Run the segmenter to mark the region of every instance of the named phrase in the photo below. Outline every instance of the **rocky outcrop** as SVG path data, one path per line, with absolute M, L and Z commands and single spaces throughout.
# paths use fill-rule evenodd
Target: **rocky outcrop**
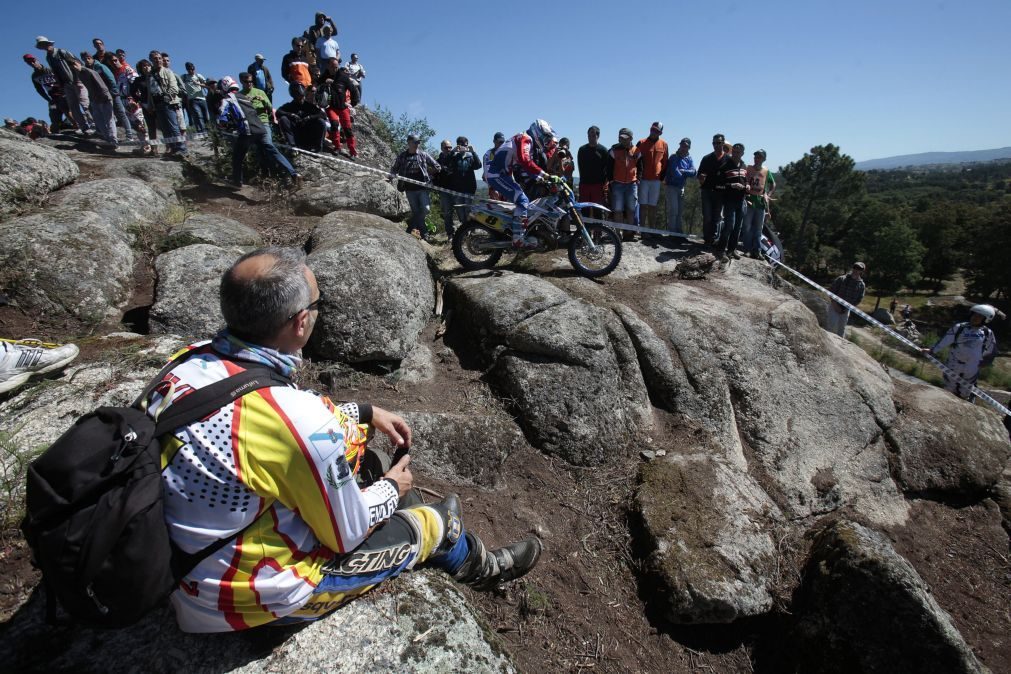
M 650 546 L 647 567 L 653 581 L 657 583 L 666 617 L 674 623 L 728 623 L 740 618 L 767 613 L 773 606 L 772 588 L 776 580 L 777 550 L 770 532 L 783 522 L 777 507 L 747 473 L 721 459 L 702 454 L 668 455 L 645 464 L 640 471 L 641 483 L 636 495 L 635 505 Z
M 988 410 L 961 400 L 940 388 L 926 385 L 895 381 L 895 390 L 899 414 L 887 435 L 894 452 L 894 475 L 904 490 L 915 493 L 930 492 L 975 496 L 993 487 L 998 481 L 1011 456 L 1007 432 L 997 417 Z
M 198 214 L 187 217 L 185 221 L 170 229 L 163 245 L 163 250 L 171 250 L 198 243 L 207 244 L 220 247 L 258 247 L 263 245 L 263 239 L 258 231 L 233 219 L 216 214 Z
M 926 585 L 909 563 L 898 554 L 883 535 L 853 522 L 840 521 L 824 530 L 815 542 L 793 610 L 798 619 L 795 635 L 798 641 L 799 671 L 815 671 L 840 674 L 854 672 L 978 673 L 987 671 L 952 624 L 950 617 L 935 601 Z
M 416 346 L 418 335 L 432 314 L 434 303 L 434 288 L 426 257 L 416 240 L 402 231 L 398 225 L 377 216 L 350 211 L 339 211 L 326 216 L 311 234 L 307 264 L 315 273 L 324 301 L 308 350 L 317 357 L 355 363 L 374 361 L 401 361 Z
M 479 273 L 454 277 L 445 288 L 445 305 L 452 314 L 448 338 L 457 350 L 479 355 L 488 370 L 489 383 L 510 400 L 531 444 L 577 465 L 598 465 L 616 453 L 625 454 L 635 431 L 650 423 L 648 402 L 632 343 L 614 313 L 573 297 L 543 279 L 506 272 L 495 276 Z
M 49 193 L 76 180 L 80 173 L 78 167 L 66 153 L 60 151 L 12 133 L 2 132 L 0 136 L 0 217 L 17 208 L 20 204 L 39 201 Z
M 170 205 L 169 201 L 143 181 L 135 178 L 105 178 L 76 184 L 54 195 L 47 206 L 47 210 L 92 212 L 129 235 L 135 240 L 142 235 L 142 230 L 164 220 L 167 216 Z
M 381 674 L 406 671 L 434 674 L 450 671 L 485 673 L 515 673 L 511 658 L 445 573 L 422 570 L 388 583 L 396 591 L 379 593 L 352 602 L 324 618 L 301 627 L 267 627 L 247 632 L 207 635 L 180 632 L 169 609 L 156 610 L 134 626 L 120 630 L 97 630 L 78 627 L 65 631 L 55 641 L 45 623 L 44 601 L 39 593 L 13 617 L 0 638 L 0 646 L 6 654 L 5 666 L 14 671 L 68 672 L 72 671 L 133 672 L 224 671 L 249 674 L 272 672 L 339 671 Z
M 242 249 L 222 247 L 199 243 L 186 246 L 160 255 L 155 262 L 158 278 L 155 301 L 150 311 L 150 322 L 152 333 L 172 333 L 200 339 L 212 337 L 225 323 L 220 310 L 219 291 L 221 276 L 242 253 Z

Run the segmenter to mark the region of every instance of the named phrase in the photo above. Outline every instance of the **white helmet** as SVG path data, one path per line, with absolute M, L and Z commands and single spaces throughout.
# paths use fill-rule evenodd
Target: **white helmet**
M 532 123 L 527 132 L 534 141 L 537 147 L 544 148 L 551 139 L 555 137 L 555 133 L 549 123 L 542 119 L 537 119 Z
M 225 76 L 219 81 L 219 86 L 226 94 L 232 90 L 238 90 L 241 88 L 239 86 L 233 78 L 229 76 Z
M 997 315 L 997 311 L 993 306 L 986 304 L 979 304 L 974 306 L 969 310 L 972 312 L 981 315 L 984 319 L 984 323 L 989 323 Z

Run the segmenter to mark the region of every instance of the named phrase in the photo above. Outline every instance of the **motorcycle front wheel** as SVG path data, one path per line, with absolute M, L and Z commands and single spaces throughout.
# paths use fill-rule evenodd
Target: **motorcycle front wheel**
M 469 270 L 486 269 L 494 267 L 503 254 L 503 248 L 488 248 L 486 244 L 504 239 L 503 235 L 495 230 L 481 223 L 471 220 L 457 229 L 453 238 L 452 246 L 454 255 L 457 260 L 464 269 Z
M 580 232 L 573 233 L 569 246 L 568 255 L 570 263 L 577 272 L 585 277 L 594 278 L 602 277 L 610 273 L 616 268 L 620 261 L 622 253 L 622 243 L 620 235 L 612 228 L 601 225 L 588 225 L 586 228 L 597 250 L 591 250 Z

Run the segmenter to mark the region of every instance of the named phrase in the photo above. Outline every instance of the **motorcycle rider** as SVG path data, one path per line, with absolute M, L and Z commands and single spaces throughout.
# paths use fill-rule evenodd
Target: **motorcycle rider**
M 543 152 L 556 134 L 548 122 L 538 118 L 531 125 L 527 131 L 516 134 L 497 148 L 487 169 L 486 177 L 489 188 L 498 192 L 503 201 L 511 201 L 516 205 L 514 216 L 511 220 L 513 249 L 534 250 L 538 245 L 536 240 L 524 238 L 527 221 L 529 199 L 513 176 L 514 171 L 523 170 L 540 183 L 551 180 L 562 182 L 562 178 L 550 175 L 533 161 L 531 151 Z
M 990 364 L 996 355 L 996 340 L 993 332 L 986 324 L 990 323 L 998 312 L 992 305 L 980 304 L 972 307 L 969 321 L 956 323 L 948 331 L 934 346 L 922 351 L 933 356 L 945 348 L 950 347 L 945 365 L 959 376 L 954 378 L 945 371 L 944 376 L 945 388 L 960 397 L 972 401 L 975 396 L 972 392 L 981 367 Z

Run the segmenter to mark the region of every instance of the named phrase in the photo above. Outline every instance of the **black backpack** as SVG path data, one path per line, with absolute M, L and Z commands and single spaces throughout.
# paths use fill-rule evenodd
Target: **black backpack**
M 200 561 L 225 545 L 231 538 L 220 540 L 193 554 L 185 554 L 171 543 L 164 519 L 160 437 L 203 418 L 249 392 L 270 386 L 291 384 L 288 379 L 265 366 L 245 364 L 250 369 L 186 395 L 163 412 L 156 424 L 139 406 L 175 365 L 191 354 L 187 352 L 170 361 L 130 407 L 102 407 L 82 417 L 29 466 L 27 479 L 26 514 L 21 527 L 37 566 L 41 569 L 47 597 L 47 619 L 55 621 L 57 601 L 72 618 L 95 626 L 118 627 L 132 624 L 164 600 Z

